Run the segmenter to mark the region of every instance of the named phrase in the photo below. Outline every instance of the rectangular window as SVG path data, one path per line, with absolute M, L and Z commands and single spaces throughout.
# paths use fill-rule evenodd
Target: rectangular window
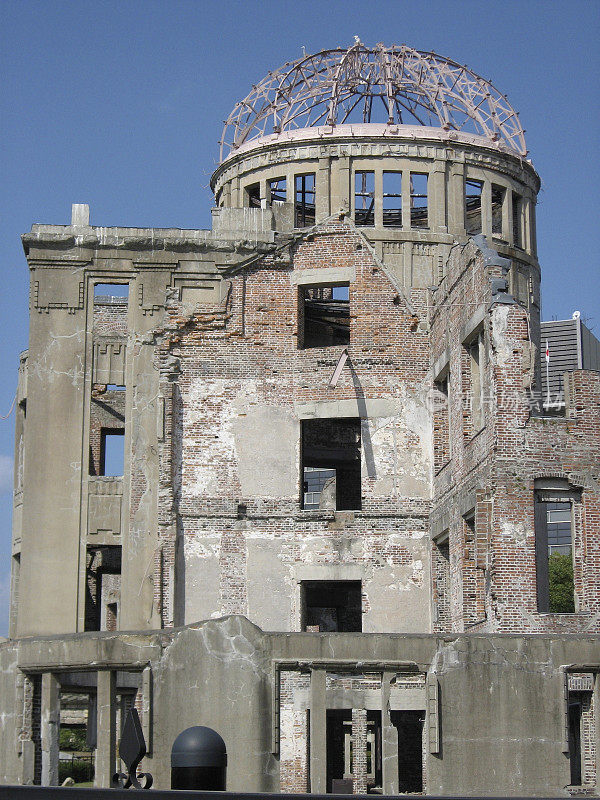
M 102 283 L 96 283 L 94 286 L 94 298 L 109 298 L 113 297 L 122 298 L 127 298 L 129 293 L 129 284 L 127 283 L 118 284 Z
M 309 173 L 295 176 L 295 227 L 300 228 L 311 226 L 315 224 L 315 173 Z
M 335 632 L 362 632 L 362 589 L 360 581 L 303 581 L 301 585 L 301 602 L 303 615 L 302 624 L 302 630 L 306 631 Z
M 299 297 L 299 349 L 342 345 L 350 344 L 350 323 L 349 284 L 342 284 L 337 286 L 301 286 L 298 291 Z
M 87 547 L 86 578 L 85 618 L 85 631 L 112 630 L 116 629 L 116 620 L 120 596 L 121 559 L 122 553 L 121 546 L 117 545 Z
M 357 171 L 355 174 L 355 192 L 354 196 L 355 208 L 355 214 L 354 218 L 356 226 L 374 226 L 375 222 L 374 204 L 375 200 L 374 171 Z
M 389 172 L 385 171 L 383 174 L 383 225 L 387 227 L 402 227 L 402 173 L 398 172 Z
M 424 173 L 410 173 L 410 202 L 411 228 L 428 228 L 428 175 Z
M 246 187 L 245 192 L 246 196 L 247 206 L 251 208 L 261 208 L 260 183 L 256 183 Z
M 286 202 L 286 180 L 285 176 L 280 178 L 275 178 L 270 180 L 268 184 L 271 203 L 276 202 Z
M 522 235 L 522 197 L 514 192 L 512 194 L 512 216 L 513 242 L 515 247 L 522 248 L 523 244 Z
M 361 508 L 361 432 L 359 419 L 328 419 L 302 420 L 302 467 L 301 471 L 303 508 L 338 510 L 357 510 Z M 316 480 L 315 473 L 320 473 Z M 308 499 L 309 505 L 303 504 Z
M 536 574 L 538 611 L 542 613 L 575 613 L 572 543 L 572 504 L 563 494 L 537 490 L 535 501 Z
M 485 423 L 484 406 L 484 374 L 485 350 L 483 329 L 463 345 L 463 394 L 465 402 L 464 416 L 465 424 L 464 433 L 469 438 L 482 429 Z
M 449 413 L 449 377 L 447 373 L 439 378 L 434 382 L 433 413 L 434 445 L 434 460 L 435 472 L 438 472 L 446 465 L 450 458 Z
M 100 476 L 110 476 L 119 477 L 124 475 L 124 429 L 106 429 L 104 427 L 101 431 Z
M 503 211 L 506 193 L 506 189 L 503 187 L 492 183 L 491 193 L 492 205 L 492 234 L 499 238 L 503 238 Z
M 436 630 L 450 630 L 451 622 L 450 599 L 450 559 L 448 530 L 433 542 L 432 554 L 433 558 L 434 590 L 434 599 L 436 611 Z
M 465 228 L 468 235 L 473 236 L 482 233 L 482 201 L 483 181 L 470 179 L 466 179 L 465 184 Z

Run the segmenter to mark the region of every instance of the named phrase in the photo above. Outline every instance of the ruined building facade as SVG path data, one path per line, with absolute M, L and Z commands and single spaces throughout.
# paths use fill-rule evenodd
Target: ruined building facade
M 75 205 L 70 226 L 36 225 L 22 239 L 31 273 L 30 343 L 19 370 L 10 638 L 0 646 L 1 753 L 3 782 L 56 782 L 62 697 L 84 693 L 95 708 L 96 783 L 109 785 L 120 718 L 128 704 L 137 703 L 150 752 L 143 767 L 168 788 L 170 746 L 184 727 L 209 724 L 224 737 L 229 753 L 229 790 L 317 792 L 591 794 L 600 786 L 600 375 L 580 368 L 563 374 L 560 412 L 544 404 L 540 364 L 540 270 L 536 253 L 535 205 L 540 179 L 528 158 L 518 117 L 493 86 L 451 61 L 405 48 L 366 48 L 359 42 L 346 51 L 326 51 L 271 73 L 232 113 L 224 133 L 222 159 L 211 180 L 216 199 L 211 230 L 111 228 L 91 226 L 87 206 Z

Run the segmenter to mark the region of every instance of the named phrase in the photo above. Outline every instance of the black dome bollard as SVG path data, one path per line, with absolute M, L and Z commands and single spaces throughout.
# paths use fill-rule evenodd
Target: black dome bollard
M 185 730 L 177 736 L 171 751 L 171 789 L 202 789 L 208 791 L 225 791 L 227 756 L 225 743 L 220 735 L 212 729 L 204 726 L 194 726 Z

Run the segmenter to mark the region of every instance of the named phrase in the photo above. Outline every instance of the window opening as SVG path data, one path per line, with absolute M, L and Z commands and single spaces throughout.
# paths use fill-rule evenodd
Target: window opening
M 403 710 L 401 711 L 391 711 L 390 715 L 392 724 L 396 727 L 398 735 L 398 792 L 423 792 L 423 735 L 425 712 L 420 710 Z
M 569 692 L 568 715 L 568 723 L 570 774 L 570 784 L 573 786 L 582 786 L 582 763 L 581 734 L 582 712 L 582 704 L 581 699 L 578 693 Z
M 360 581 L 303 581 L 301 585 L 301 593 L 302 615 L 301 626 L 303 631 L 338 632 L 362 632 L 362 589 Z
M 314 225 L 315 221 L 315 173 L 309 173 L 295 176 L 295 227 L 301 228 Z
M 514 192 L 512 194 L 512 217 L 513 239 L 514 246 L 517 247 L 522 248 L 522 197 Z
M 428 228 L 428 175 L 424 173 L 410 173 L 410 202 L 411 228 Z
M 329 473 L 329 477 L 325 478 L 320 493 L 318 509 L 357 510 L 361 509 L 361 436 L 359 419 L 329 419 L 302 420 L 302 499 L 309 498 L 312 509 L 316 500 L 310 487 L 316 487 L 313 477 L 315 469 L 321 473 Z
M 450 458 L 449 417 L 449 400 L 448 373 L 434 382 L 433 415 L 434 441 L 434 465 L 436 473 L 440 471 Z
M 271 202 L 286 202 L 286 178 L 284 177 L 271 179 L 269 182 L 269 193 Z
M 437 619 L 436 620 L 438 630 L 449 630 L 451 622 L 450 603 L 450 564 L 449 537 L 444 540 L 439 540 L 433 543 L 433 560 L 435 584 L 434 591 L 434 600 L 436 604 Z
M 375 196 L 374 172 L 370 171 L 357 171 L 355 174 L 355 224 L 358 226 L 374 226 L 375 222 L 374 210 Z
M 484 427 L 484 386 L 483 367 L 485 355 L 484 335 L 481 329 L 471 340 L 464 344 L 465 363 L 464 361 L 463 389 L 467 403 L 465 410 L 465 433 L 469 438 Z
M 106 391 L 125 391 L 126 389 L 125 385 L 107 384 L 106 387 Z
M 537 492 L 536 496 L 535 511 L 536 565 L 538 612 L 575 613 L 572 545 L 572 503 L 550 493 Z
M 257 183 L 247 186 L 245 192 L 246 190 L 247 203 L 250 208 L 261 208 L 260 184 Z
M 506 193 L 506 189 L 503 187 L 492 183 L 491 191 L 492 209 L 492 234 L 497 237 L 501 238 L 503 235 L 503 211 Z
M 94 286 L 94 299 L 105 298 L 128 298 L 129 292 L 129 283 L 116 284 L 106 283 L 96 283 Z
M 60 692 L 59 755 L 58 773 L 59 785 L 68 777 L 73 778 L 75 787 L 87 786 L 94 780 L 96 736 L 96 691 L 87 692 L 72 690 L 67 687 Z
M 85 620 L 84 627 L 85 631 L 116 630 L 118 617 L 118 609 L 120 602 L 121 550 L 121 545 L 107 545 L 101 546 L 87 547 L 86 574 Z
M 322 347 L 340 345 L 346 345 L 350 343 L 350 329 L 349 284 L 337 286 L 305 286 L 299 287 L 299 334 L 300 348 Z
M 121 477 L 124 473 L 124 429 L 110 429 L 102 428 L 101 434 L 100 470 L 98 474 L 102 476 Z
M 470 179 L 466 179 L 465 184 L 465 223 L 466 233 L 471 236 L 477 235 L 482 232 L 482 201 L 483 181 Z
M 387 227 L 402 227 L 402 172 L 389 172 L 383 171 L 383 225 Z

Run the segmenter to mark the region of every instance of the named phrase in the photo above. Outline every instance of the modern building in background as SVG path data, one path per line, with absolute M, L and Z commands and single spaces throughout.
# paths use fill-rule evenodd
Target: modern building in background
M 545 339 L 556 355 L 554 328 L 541 328 L 535 213 L 540 180 L 529 158 L 517 113 L 491 83 L 450 59 L 401 47 L 356 44 L 304 57 L 268 74 L 233 110 L 222 134 L 220 163 L 211 180 L 216 202 L 211 230 L 94 227 L 86 205 L 74 205 L 70 225 L 36 225 L 22 238 L 31 274 L 30 341 L 19 370 L 10 638 L 0 645 L 0 780 L 9 783 L 56 783 L 59 778 L 59 730 L 79 719 L 94 754 L 95 782 L 107 786 L 116 768 L 115 748 L 124 711 L 136 704 L 149 750 L 142 768 L 168 789 L 170 749 L 179 733 L 191 724 L 211 727 L 223 737 L 228 751 L 227 788 L 235 791 L 587 796 L 600 787 L 600 377 L 594 356 L 564 363 L 560 414 L 544 408 Z
M 600 371 L 600 342 L 582 320 L 580 312 L 576 311 L 570 320 L 554 320 L 541 323 L 541 343 L 545 358 L 541 374 L 542 384 L 542 401 L 545 406 L 558 411 L 562 410 L 565 404 L 563 376 L 565 372 L 583 369 L 593 371 Z

